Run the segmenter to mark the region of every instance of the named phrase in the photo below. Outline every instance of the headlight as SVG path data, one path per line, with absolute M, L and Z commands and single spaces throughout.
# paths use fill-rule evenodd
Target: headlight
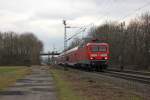
M 93 60 L 96 58 L 94 57 L 89 58 L 92 60 Z
M 109 59 L 107 58 L 109 57 L 105 57 L 105 60 Z

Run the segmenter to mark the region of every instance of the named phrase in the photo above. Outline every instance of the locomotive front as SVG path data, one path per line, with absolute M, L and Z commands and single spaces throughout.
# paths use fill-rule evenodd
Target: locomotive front
M 87 44 L 88 52 L 88 58 L 90 61 L 90 66 L 94 67 L 98 70 L 102 70 L 107 68 L 108 64 L 109 56 L 109 45 L 106 43 L 89 43 Z

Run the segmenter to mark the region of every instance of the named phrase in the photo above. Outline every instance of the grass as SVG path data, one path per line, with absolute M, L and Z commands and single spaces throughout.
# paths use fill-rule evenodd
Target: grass
M 50 70 L 52 74 L 56 84 L 58 95 L 59 100 L 84 100 L 81 96 L 77 95 L 78 94 L 74 91 L 73 90 L 71 87 L 70 82 L 65 80 L 64 79 L 62 76 L 63 75 L 61 71 L 60 70 L 52 69 L 54 70 Z
M 104 81 L 95 79 L 95 78 L 90 76 L 87 74 L 80 72 L 82 71 L 73 70 L 65 71 L 61 69 L 57 68 L 51 68 L 51 72 L 53 76 L 56 83 L 58 94 L 59 99 L 62 100 L 146 100 L 142 97 L 136 94 L 134 94 L 133 90 L 132 92 L 127 90 L 129 89 L 125 89 L 118 87 L 117 86 Z
M 15 83 L 17 79 L 23 78 L 23 77 L 31 72 L 29 68 L 20 66 L 20 67 L 13 66 L 15 67 L 11 66 L 12 67 L 5 66 L 1 66 L 0 69 L 0 90 L 3 90 L 9 86 L 10 86 Z

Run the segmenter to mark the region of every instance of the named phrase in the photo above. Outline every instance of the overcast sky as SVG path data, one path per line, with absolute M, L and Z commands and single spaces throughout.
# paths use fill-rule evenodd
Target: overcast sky
M 136 16 L 138 16 L 142 13 L 149 11 L 150 8 L 150 0 L 0 0 L 0 31 L 5 31 L 26 32 L 33 32 L 39 39 L 43 41 L 44 45 L 45 51 L 52 50 L 54 44 L 57 50 L 62 50 L 63 48 L 63 27 L 62 20 L 67 18 L 68 22 L 67 23 L 71 26 L 76 26 L 81 27 L 79 26 L 87 25 L 93 22 L 97 25 L 103 23 L 106 19 L 111 20 L 116 20 L 123 21 L 121 20 L 124 16 L 132 14 L 131 15 L 125 19 L 126 21 Z M 68 35 L 71 36 L 76 29 L 72 29 L 72 31 L 68 31 Z M 142 7 L 142 9 L 138 9 L 139 7 Z M 137 9 L 139 10 L 135 12 L 133 12 Z

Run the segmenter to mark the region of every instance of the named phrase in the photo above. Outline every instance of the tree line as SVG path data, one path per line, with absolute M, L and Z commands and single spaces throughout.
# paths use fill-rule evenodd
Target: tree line
M 12 32 L 0 32 L 0 65 L 25 65 L 36 64 L 40 64 L 40 53 L 43 49 L 43 44 L 34 34 L 29 32 L 21 34 L 20 33 Z
M 146 69 L 150 68 L 150 13 L 147 13 L 143 14 L 139 17 L 131 20 L 129 23 L 121 22 L 123 23 L 107 21 L 103 24 L 93 28 L 91 28 L 87 37 L 81 40 L 86 42 L 84 43 L 91 41 L 94 37 L 97 41 L 98 42 L 104 42 L 109 43 L 110 47 L 110 64 L 113 65 L 118 65 L 125 66 L 132 65 L 134 66 L 129 66 L 129 68 L 136 69 Z M 81 39 L 75 39 L 75 41 L 73 41 L 69 47 L 70 48 L 80 44 L 80 42 L 79 42 Z

